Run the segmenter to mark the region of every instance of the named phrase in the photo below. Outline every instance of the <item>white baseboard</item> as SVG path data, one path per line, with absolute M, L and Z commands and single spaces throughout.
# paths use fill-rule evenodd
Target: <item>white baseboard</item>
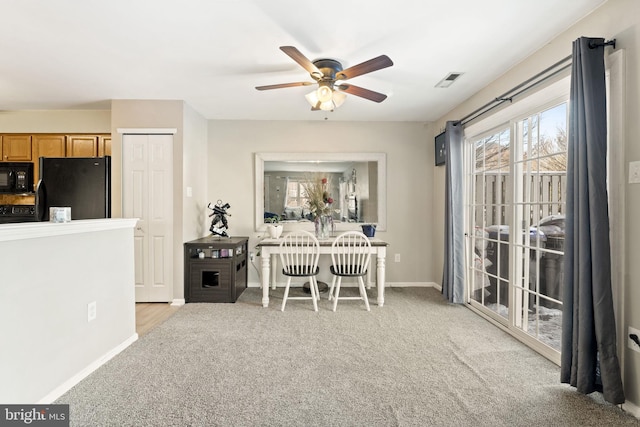
M 397 287 L 395 288 L 404 287 L 433 287 L 441 290 L 440 285 L 434 282 L 388 282 L 385 284 L 385 288 L 392 288 Z
M 433 287 L 441 292 L 442 292 L 442 287 L 441 285 L 434 282 L 430 282 L 431 286 L 432 287 Z
M 437 289 L 441 291 L 441 286 L 434 282 L 386 282 L 385 288 L 402 287 L 432 287 Z M 261 284 L 257 282 L 252 282 L 247 284 L 249 288 L 257 288 L 261 287 Z M 350 282 L 343 285 L 348 287 L 353 286 L 358 286 L 354 283 Z M 284 287 L 286 283 L 277 283 L 275 287 Z M 296 286 L 300 287 L 300 284 L 294 285 L 292 283 L 292 287 Z M 372 287 L 376 287 L 374 283 Z
M 129 346 L 138 339 L 138 334 L 134 333 L 132 336 L 93 362 L 49 393 L 37 402 L 37 404 L 49 404 L 53 402 L 97 369 Z
M 627 400 L 624 404 L 621 405 L 623 410 L 639 419 L 640 419 L 640 407 L 632 403 Z
M 186 302 L 184 298 L 180 299 L 173 299 L 170 305 L 173 306 L 180 306 L 185 305 Z

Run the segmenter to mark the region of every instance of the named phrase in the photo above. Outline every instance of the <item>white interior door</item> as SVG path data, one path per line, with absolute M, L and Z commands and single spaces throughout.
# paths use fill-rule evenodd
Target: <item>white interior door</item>
M 124 134 L 123 139 L 123 217 L 139 219 L 134 233 L 135 263 L 135 286 L 136 302 L 167 302 L 173 300 L 173 197 L 172 184 L 173 180 L 172 157 L 173 135 L 154 135 Z

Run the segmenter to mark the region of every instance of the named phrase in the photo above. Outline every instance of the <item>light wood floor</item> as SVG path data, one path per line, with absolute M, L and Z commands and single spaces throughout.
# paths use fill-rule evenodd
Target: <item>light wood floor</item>
M 163 322 L 176 312 L 179 308 L 179 306 L 172 306 L 168 303 L 136 303 L 136 331 L 139 337 L 147 333 L 156 326 Z

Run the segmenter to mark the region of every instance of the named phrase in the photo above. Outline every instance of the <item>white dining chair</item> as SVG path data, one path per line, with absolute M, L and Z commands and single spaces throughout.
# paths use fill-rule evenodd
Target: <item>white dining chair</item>
M 295 300 L 312 299 L 314 311 L 318 311 L 318 305 L 319 295 L 316 277 L 319 271 L 318 264 L 320 249 L 319 242 L 313 234 L 303 230 L 299 231 L 285 235 L 280 245 L 280 258 L 284 274 L 287 278 L 281 310 L 284 311 L 288 299 Z M 290 286 L 293 278 L 308 278 L 311 296 L 289 297 Z
M 356 231 L 349 231 L 338 235 L 332 245 L 331 253 L 332 263 L 330 270 L 333 275 L 333 279 L 329 292 L 329 300 L 333 300 L 333 311 L 336 311 L 338 300 L 363 300 L 367 311 L 370 311 L 370 308 L 366 291 L 363 277 L 366 276 L 370 261 L 371 244 L 368 238 L 362 232 Z M 342 278 L 353 277 L 357 278 L 360 296 L 358 297 L 339 297 Z

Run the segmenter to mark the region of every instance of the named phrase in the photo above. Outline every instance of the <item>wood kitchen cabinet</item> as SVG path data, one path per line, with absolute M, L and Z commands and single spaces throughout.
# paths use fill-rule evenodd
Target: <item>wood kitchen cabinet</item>
M 39 157 L 102 157 L 111 155 L 111 134 L 66 134 L 62 133 L 40 134 L 0 134 L 0 162 L 32 162 L 34 166 L 34 187 L 39 182 Z M 0 195 L 0 204 L 33 204 L 33 196 Z
M 109 135 L 105 136 L 99 136 L 98 139 L 98 157 L 109 156 L 111 156 L 111 137 L 112 136 Z
M 65 157 L 66 153 L 66 135 L 50 134 L 37 134 L 32 136 L 33 146 L 33 157 L 35 166 L 34 169 L 34 184 L 37 184 L 39 177 L 39 157 Z
M 111 135 L 67 135 L 66 148 L 66 157 L 102 157 L 111 155 Z
M 14 162 L 33 161 L 37 166 L 39 157 L 102 157 L 111 155 L 111 134 L 53 134 L 0 134 L 0 161 L 9 161 Z
M 2 135 L 1 140 L 2 138 L 2 161 L 18 162 L 23 161 L 32 161 L 32 135 L 12 135 Z
M 33 135 L 33 157 L 35 162 L 40 157 L 66 157 L 66 135 L 43 135 L 39 134 L 37 135 Z
M 66 157 L 98 157 L 98 135 L 67 135 L 66 150 Z

